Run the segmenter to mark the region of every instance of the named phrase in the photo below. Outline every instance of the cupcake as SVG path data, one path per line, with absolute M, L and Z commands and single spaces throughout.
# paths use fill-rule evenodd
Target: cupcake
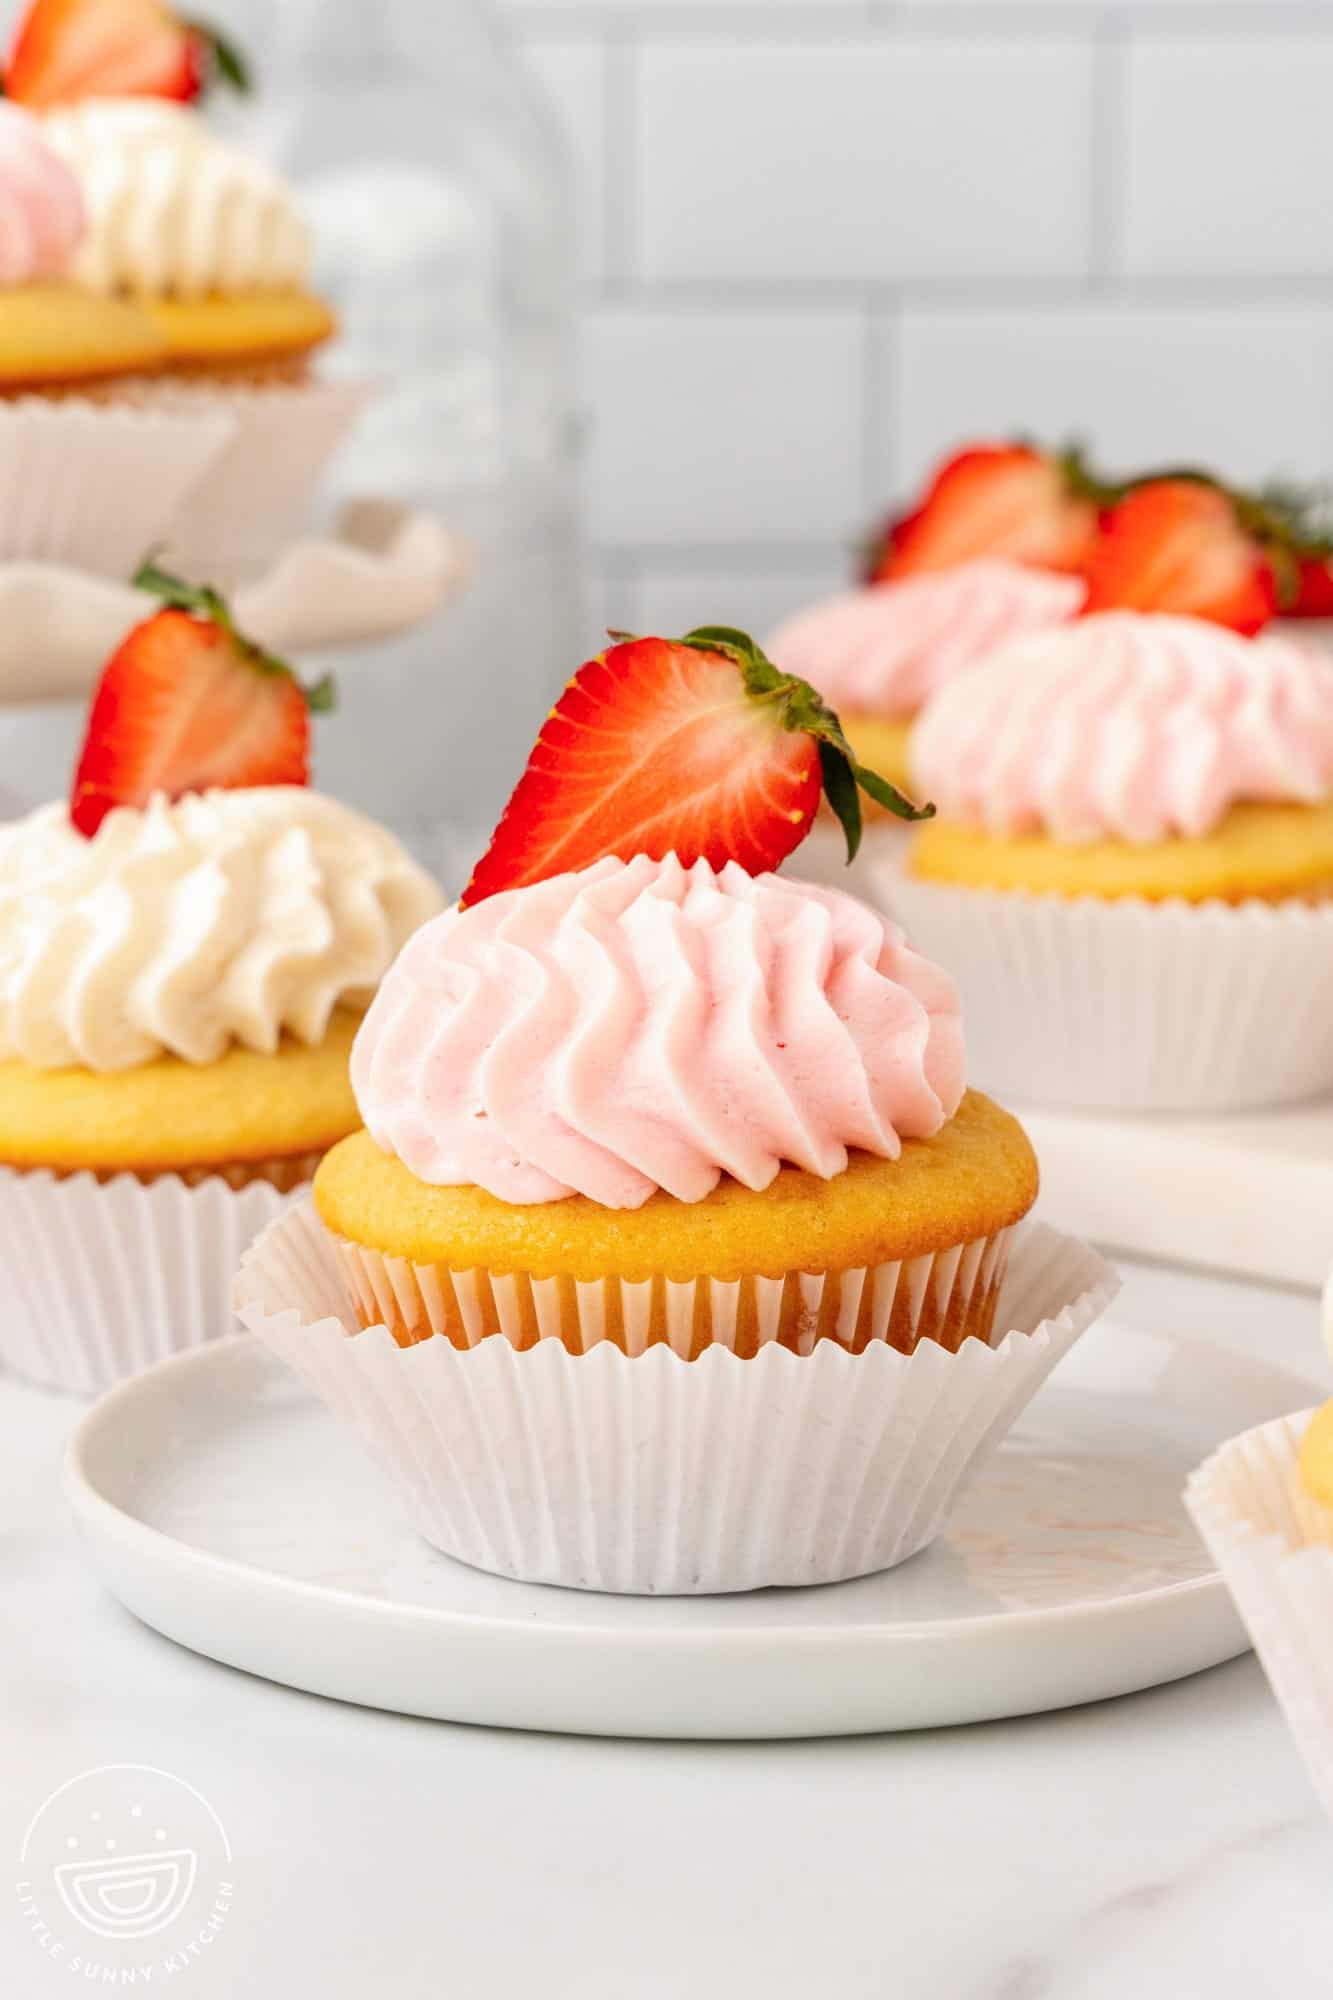
M 311 239 L 290 191 L 269 167 L 209 128 L 193 107 L 156 98 L 107 96 L 56 107 L 43 117 L 43 136 L 77 181 L 87 213 L 87 226 L 71 265 L 74 280 L 95 298 L 133 300 L 159 331 L 173 369 L 209 377 L 304 379 L 309 355 L 335 331 L 332 313 L 308 288 Z
M 336 1146 L 317 1171 L 313 1200 L 291 1210 L 246 1256 L 237 1296 L 244 1321 L 308 1380 L 403 1481 L 419 1527 L 443 1551 L 503 1575 L 630 1592 L 727 1590 L 855 1576 L 902 1560 L 935 1536 L 960 1484 L 1110 1293 L 1101 1261 L 1048 1231 L 1019 1231 L 1037 1193 L 1037 1165 L 1017 1121 L 965 1086 L 961 1018 L 952 984 L 880 916 L 846 894 L 772 874 L 811 824 L 824 781 L 843 806 L 852 771 L 835 717 L 738 634 L 710 630 L 682 642 L 626 641 L 583 668 L 562 696 L 460 905 L 423 927 L 401 952 L 356 1035 L 351 1079 L 367 1129 Z
M 0 562 L 58 562 L 100 574 L 123 576 L 167 526 L 229 441 L 232 420 L 200 409 L 142 410 L 131 401 L 129 386 L 165 360 L 166 341 L 142 307 L 127 298 L 90 297 L 71 278 L 88 223 L 78 181 L 45 139 L 38 121 L 14 104 L 0 104 Z
M 1048 574 L 999 559 L 982 559 L 946 570 L 880 582 L 835 596 L 794 614 L 775 631 L 768 648 L 777 666 L 814 682 L 837 710 L 858 757 L 903 788 L 911 785 L 906 746 L 912 719 L 938 689 L 1003 642 L 1068 621 L 1080 611 L 1086 588 L 1078 578 Z
M 323 1151 L 359 1123 L 347 1063 L 359 1016 L 400 945 L 441 902 L 433 884 L 386 831 L 307 787 L 308 697 L 289 672 L 236 633 L 219 600 L 178 586 L 168 607 L 131 633 L 107 667 L 95 699 L 72 797 L 0 829 L 0 1255 L 20 1297 L 0 1332 L 0 1355 L 25 1375 L 61 1386 L 91 1388 L 230 1324 L 219 1275 L 286 1192 L 308 1178 Z
M 916 787 L 938 805 L 937 817 L 915 831 L 905 860 L 882 868 L 879 885 L 918 942 L 957 975 L 968 1008 L 976 1074 L 991 1087 L 1033 1103 L 1125 1109 L 1225 1109 L 1298 1100 L 1333 1087 L 1333 665 L 1279 638 L 1247 639 L 1204 620 L 1113 612 L 1015 641 L 932 697 L 914 729 L 911 760 Z
M 1333 1403 L 1264 1425 L 1223 1444 L 1192 1476 L 1185 1494 L 1187 1508 L 1229 1587 L 1326 1809 L 1333 1815 L 1333 1673 L 1328 1636 L 1333 1632 Z M 1331 1277 L 1323 1301 L 1325 1341 L 1333 1352 L 1333 1281 Z
M 311 356 L 336 330 L 332 312 L 308 287 L 311 241 L 291 190 L 271 168 L 212 131 L 192 107 L 151 97 L 91 98 L 51 110 L 43 119 L 44 137 L 79 182 L 89 223 L 72 265 L 72 276 L 90 299 L 130 301 L 151 320 L 165 345 L 165 368 L 134 385 L 137 401 L 152 412 L 208 413 L 229 423 L 229 439 L 173 518 L 168 544 L 176 563 L 233 579 L 265 563 L 304 523 L 314 486 L 365 400 L 364 385 L 318 380 Z

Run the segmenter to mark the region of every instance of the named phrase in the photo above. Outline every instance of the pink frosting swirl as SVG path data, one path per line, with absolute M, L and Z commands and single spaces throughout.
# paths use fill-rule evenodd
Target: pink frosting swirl
M 77 178 L 43 139 L 38 121 L 14 104 L 0 103 L 0 286 L 15 286 L 63 276 L 84 233 L 86 217 Z
M 610 1208 L 637 1208 L 659 1187 L 685 1202 L 703 1199 L 725 1173 L 754 1189 L 768 1185 L 784 1160 L 828 1179 L 845 1169 L 851 1147 L 894 1159 L 904 1138 L 933 1135 L 956 1109 L 963 1091 L 963 1045 L 958 999 L 948 976 L 906 947 L 900 931 L 850 896 L 794 880 L 638 856 L 628 863 L 610 859 L 429 921 L 401 952 L 361 1025 L 350 1066 L 360 1111 L 374 1139 L 427 1184 L 476 1184 L 510 1204 L 552 1201 L 576 1192 Z
M 1333 663 L 1301 645 L 1278 638 L 1249 639 L 1200 619 L 1124 612 L 1094 614 L 1066 628 L 1015 641 L 933 698 L 914 727 L 911 749 L 914 780 L 945 815 L 1002 835 L 1044 831 L 1067 843 L 1110 837 L 1139 843 L 1209 833 L 1241 801 L 1318 803 L 1333 793 Z
M 982 560 L 948 570 L 879 583 L 829 598 L 794 615 L 776 630 L 767 649 L 777 665 L 810 681 L 835 708 L 892 718 L 912 716 L 934 692 L 999 645 L 1023 633 L 1061 624 L 1077 615 L 1087 591 L 1081 579 L 1043 573 L 1002 560 Z

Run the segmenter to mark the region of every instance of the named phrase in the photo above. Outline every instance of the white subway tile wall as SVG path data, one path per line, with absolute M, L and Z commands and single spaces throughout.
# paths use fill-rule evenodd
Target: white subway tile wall
M 1333 451 L 1333 0 L 503 0 L 511 26 L 568 130 L 578 177 L 588 532 L 592 569 L 589 642 L 605 623 L 664 627 L 725 620 L 765 630 L 792 605 L 837 585 L 868 522 L 909 490 L 936 456 L 967 434 L 1081 435 L 1110 466 L 1203 459 L 1238 477 L 1329 475 Z

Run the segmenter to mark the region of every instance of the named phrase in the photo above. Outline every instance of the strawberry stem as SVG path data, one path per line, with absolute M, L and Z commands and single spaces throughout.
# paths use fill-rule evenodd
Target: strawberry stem
M 194 18 L 183 18 L 180 24 L 187 32 L 193 35 L 203 52 L 206 66 L 203 79 L 204 94 L 216 84 L 223 84 L 241 95 L 251 94 L 254 88 L 252 70 L 248 59 L 237 43 L 210 23 Z
M 313 713 L 331 712 L 337 705 L 336 681 L 328 672 L 313 684 L 303 684 L 290 664 L 238 630 L 228 602 L 214 586 L 193 584 L 160 566 L 153 551 L 140 565 L 132 580 L 134 586 L 161 600 L 166 608 L 181 611 L 220 628 L 257 671 L 290 679 L 297 683 L 307 707 Z
M 772 706 L 782 729 L 811 736 L 817 744 L 824 793 L 845 834 L 848 863 L 855 858 L 864 833 L 860 791 L 895 816 L 911 823 L 933 817 L 934 806 L 918 807 L 883 777 L 858 762 L 836 714 L 808 682 L 780 671 L 748 634 L 735 628 L 712 626 L 693 629 L 680 643 L 699 651 L 719 653 L 733 660 L 740 670 L 747 694 L 754 700 Z

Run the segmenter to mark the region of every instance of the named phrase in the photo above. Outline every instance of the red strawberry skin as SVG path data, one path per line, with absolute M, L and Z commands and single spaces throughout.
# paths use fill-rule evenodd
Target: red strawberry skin
M 1321 553 L 1299 557 L 1294 601 L 1284 608 L 1284 615 L 1309 618 L 1333 618 L 1333 558 Z
M 143 807 L 155 791 L 174 798 L 194 789 L 306 783 L 309 766 L 310 723 L 305 693 L 291 675 L 261 663 L 223 627 L 179 609 L 166 609 L 132 630 L 109 662 L 96 692 L 70 801 L 72 823 L 87 837 L 94 835 L 107 813 L 117 805 Z
M 891 524 L 870 574 L 875 581 L 953 567 L 983 557 L 998 557 L 1058 572 L 1080 573 L 1085 565 L 1097 530 L 1096 503 L 1074 491 L 1062 462 L 1027 445 L 975 444 L 956 453 L 937 470 L 920 505 Z
M 35 0 L 21 22 L 11 48 L 4 79 L 5 95 L 31 107 L 42 108 L 91 96 L 151 96 L 190 103 L 200 95 L 207 69 L 207 42 L 201 34 L 175 18 L 159 0 Z
M 1244 634 L 1256 633 L 1273 618 L 1277 607 L 1277 582 L 1271 561 L 1240 525 L 1234 503 L 1224 491 L 1202 481 L 1166 478 L 1135 487 L 1108 512 L 1088 570 L 1087 612 L 1122 608 L 1190 615 L 1222 624 Z
M 736 663 L 723 655 L 655 637 L 621 642 L 579 669 L 548 718 L 500 824 L 461 901 L 470 905 L 498 892 L 583 867 L 605 856 L 661 858 L 673 851 L 686 866 L 701 857 L 717 869 L 732 859 L 752 874 L 774 869 L 801 841 L 813 821 L 822 791 L 819 748 L 809 735 L 784 729 L 745 691 Z

